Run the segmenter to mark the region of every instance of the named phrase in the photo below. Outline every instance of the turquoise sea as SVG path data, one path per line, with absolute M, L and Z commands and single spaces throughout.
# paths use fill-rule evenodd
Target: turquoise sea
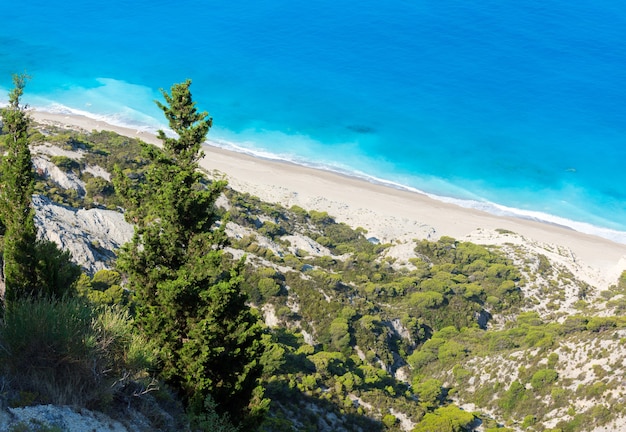
M 211 144 L 262 156 L 283 159 L 417 190 L 467 206 L 561 224 L 626 243 L 626 3 L 610 0 L 526 0 L 522 2 L 441 0 L 345 0 L 305 2 L 271 1 L 127 0 L 90 1 L 25 0 L 0 2 L 0 101 L 5 100 L 12 73 L 25 71 L 32 76 L 25 99 L 33 107 L 54 111 L 79 113 L 150 131 L 164 126 L 163 116 L 153 103 L 161 89 L 191 77 L 193 97 L 214 117 Z

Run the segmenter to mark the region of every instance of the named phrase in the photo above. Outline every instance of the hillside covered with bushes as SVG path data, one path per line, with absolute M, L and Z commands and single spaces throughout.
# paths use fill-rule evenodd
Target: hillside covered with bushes
M 187 84 L 173 86 L 162 108 L 179 139 L 162 135 L 162 149 L 110 132 L 83 131 L 52 124 L 29 124 L 20 137 L 32 152 L 32 193 L 48 198 L 54 206 L 121 212 L 136 231 L 120 249 L 107 250 L 85 238 L 85 245 L 103 260 L 103 270 L 83 264 L 51 243 L 35 239 L 34 286 L 43 287 L 36 292 L 25 291 L 5 273 L 6 284 L 20 294 L 7 298 L 0 332 L 2 372 L 7 386 L 3 398 L 11 408 L 45 403 L 101 410 L 133 428 L 142 423 L 144 430 L 375 431 L 439 431 L 500 430 L 569 431 L 618 430 L 626 418 L 624 390 L 626 275 L 609 287 L 593 287 L 550 258 L 550 254 L 517 246 L 513 241 L 498 246 L 480 245 L 444 236 L 431 240 L 415 238 L 408 255 L 394 253 L 399 244 L 381 244 L 363 229 L 336 222 L 331 214 L 295 206 L 288 208 L 230 188 L 221 178 L 198 171 L 196 162 L 211 119 L 193 109 Z M 11 259 L 9 213 L 3 212 L 3 257 Z M 4 151 L 10 156 L 13 133 L 7 126 L 10 107 L 4 111 Z M 9 169 L 4 168 L 1 181 L 6 190 Z M 513 239 L 517 234 L 503 231 L 497 234 Z M 176 122 L 187 115 L 190 122 Z

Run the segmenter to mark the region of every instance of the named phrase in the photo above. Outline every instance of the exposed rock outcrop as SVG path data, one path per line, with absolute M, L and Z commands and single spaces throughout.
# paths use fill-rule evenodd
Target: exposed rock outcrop
M 80 180 L 76 174 L 65 172 L 49 160 L 43 157 L 38 157 L 38 156 L 33 158 L 33 163 L 34 167 L 39 174 L 40 175 L 51 178 L 56 184 L 65 189 L 73 189 L 77 191 L 80 197 L 85 195 L 85 184 Z
M 121 213 L 114 211 L 102 209 L 76 209 L 54 203 L 50 199 L 40 195 L 33 195 L 33 203 L 36 210 L 35 221 L 40 237 L 57 243 L 63 250 L 67 250 L 72 254 L 74 261 L 82 267 L 87 273 L 92 274 L 104 268 L 108 268 L 116 255 L 115 251 L 123 244 L 131 239 L 133 234 L 133 226 L 125 221 Z
M 70 432 L 127 432 L 129 429 L 117 421 L 112 419 L 104 414 L 83 409 L 78 412 L 71 408 L 66 406 L 39 405 L 17 408 L 9 408 L 5 411 L 0 411 L 0 426 L 1 430 L 50 430 L 45 428 L 56 428 L 53 430 L 60 430 Z

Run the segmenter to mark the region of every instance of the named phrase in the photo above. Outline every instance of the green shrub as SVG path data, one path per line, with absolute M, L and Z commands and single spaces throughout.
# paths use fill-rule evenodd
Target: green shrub
M 390 414 L 386 414 L 385 416 L 384 414 L 382 421 L 384 425 L 388 428 L 390 428 L 394 426 L 398 421 L 398 420 L 394 415 Z
M 269 221 L 264 222 L 262 227 L 258 229 L 258 232 L 263 235 L 274 239 L 277 237 L 285 234 L 284 230 L 281 226 Z
M 265 298 L 267 298 L 278 295 L 280 291 L 280 285 L 277 284 L 274 279 L 265 277 L 259 280 L 258 285 L 258 289 L 261 295 Z
M 91 280 L 92 288 L 100 291 L 104 291 L 114 285 L 120 285 L 121 281 L 121 276 L 118 272 L 110 270 L 104 269 L 96 272 Z
M 523 384 L 518 381 L 513 381 L 508 390 L 504 394 L 498 401 L 499 407 L 507 414 L 512 412 L 515 410 L 519 403 L 527 399 L 529 396 L 526 389 Z
M 468 429 L 475 418 L 473 414 L 462 410 L 458 407 L 453 405 L 450 405 L 445 407 L 439 408 L 432 413 L 428 413 L 424 416 L 422 421 L 413 429 L 413 432 L 460 432 Z
M 313 210 L 312 209 L 309 213 L 310 218 L 312 223 L 316 224 L 317 225 L 326 225 L 330 224 L 334 222 L 333 218 L 329 216 L 327 212 L 321 212 Z
M 536 424 L 537 420 L 536 416 L 532 415 L 528 415 L 524 417 L 522 424 L 522 428 L 526 429 Z
M 432 352 L 428 350 L 416 350 L 409 356 L 407 360 L 409 364 L 413 369 L 418 370 L 437 359 L 437 354 Z
M 190 425 L 194 431 L 219 432 L 236 432 L 240 429 L 234 426 L 233 426 L 229 419 L 228 414 L 220 415 L 216 412 L 217 404 L 210 395 L 205 398 L 204 405 L 204 411 L 200 414 L 189 414 Z
M 530 330 L 526 336 L 523 341 L 526 346 L 531 347 L 537 346 L 537 345 L 545 336 L 545 332 L 538 330 Z
M 465 381 L 469 379 L 472 375 L 470 371 L 464 368 L 457 364 L 453 367 L 452 371 L 455 378 L 459 384 L 465 383 Z
M 294 205 L 290 208 L 290 211 L 296 216 L 302 220 L 303 220 L 308 216 L 308 212 L 300 206 Z
M 444 299 L 443 295 L 438 292 L 430 291 L 424 292 L 417 292 L 411 295 L 409 302 L 410 305 L 420 310 L 427 309 L 427 308 L 434 309 L 440 307 L 444 303 Z
M 588 331 L 597 332 L 603 331 L 617 326 L 615 318 L 611 317 L 593 317 L 587 322 L 586 328 Z
M 66 172 L 74 172 L 78 173 L 80 170 L 80 163 L 75 160 L 65 156 L 51 156 L 51 162 L 62 170 Z
M 562 326 L 563 333 L 568 334 L 585 330 L 588 322 L 589 322 L 588 318 L 580 315 L 571 315 L 566 318 Z
M 548 357 L 548 368 L 553 369 L 556 365 L 557 364 L 559 359 L 559 355 L 557 353 L 553 352 Z
M 549 369 L 541 369 L 534 373 L 531 379 L 531 384 L 534 390 L 539 391 L 543 390 L 547 386 L 555 382 L 558 378 L 558 374 L 555 370 Z
M 342 317 L 338 317 L 332 321 L 330 327 L 331 347 L 336 350 L 345 353 L 343 354 L 348 354 L 350 350 L 350 343 L 351 339 L 349 323 L 346 319 Z
M 56 243 L 48 240 L 39 240 L 35 246 L 35 252 L 37 260 L 37 264 L 35 269 L 38 286 L 38 292 L 46 296 L 56 298 L 60 298 L 66 295 L 70 295 L 74 293 L 74 284 L 81 274 L 80 267 L 73 262 L 71 254 L 67 251 L 60 249 Z
M 442 395 L 442 387 L 443 383 L 439 380 L 432 378 L 420 383 L 415 383 L 414 390 L 418 397 L 421 405 L 430 408 L 437 406 L 438 402 Z
M 81 275 L 76 284 L 76 290 L 79 295 L 87 299 L 97 305 L 105 305 L 114 306 L 127 305 L 129 298 L 129 293 L 121 287 L 121 276 L 118 272 L 110 270 L 100 270 L 94 274 L 93 278 L 90 279 L 87 275 Z
M 105 204 L 115 193 L 112 183 L 101 177 L 94 177 L 87 178 L 85 185 L 85 189 L 88 197 L 93 201 L 100 201 Z
M 438 359 L 444 364 L 458 361 L 462 359 L 466 356 L 466 350 L 464 346 L 457 342 L 453 340 L 449 340 L 439 348 L 438 355 Z

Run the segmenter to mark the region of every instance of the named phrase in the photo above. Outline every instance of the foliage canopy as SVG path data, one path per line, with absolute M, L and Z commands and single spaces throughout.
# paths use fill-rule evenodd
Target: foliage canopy
M 170 384 L 181 391 L 192 412 L 201 413 L 208 395 L 219 402 L 218 411 L 229 411 L 232 418 L 240 421 L 254 418 L 257 407 L 251 406 L 251 400 L 260 394 L 256 384 L 262 368 L 257 360 L 262 352 L 261 334 L 262 328 L 258 320 L 245 303 L 246 299 L 240 289 L 243 261 L 235 262 L 222 251 L 227 240 L 224 230 L 226 219 L 221 220 L 214 203 L 226 185 L 223 181 L 207 183 L 198 169 L 197 162 L 201 155 L 200 147 L 212 123 L 206 112 L 198 112 L 190 92 L 190 80 L 171 87 L 171 94 L 162 92 L 167 104 L 158 103 L 177 138 L 167 137 L 163 131 L 158 132 L 164 147 L 144 146 L 144 155 L 148 162 L 143 180 L 135 181 L 118 169 L 114 182 L 127 207 L 126 219 L 137 224 L 132 242 L 124 246 L 118 260 L 119 269 L 128 276 L 128 286 L 135 294 L 138 328 L 160 347 L 161 375 Z

